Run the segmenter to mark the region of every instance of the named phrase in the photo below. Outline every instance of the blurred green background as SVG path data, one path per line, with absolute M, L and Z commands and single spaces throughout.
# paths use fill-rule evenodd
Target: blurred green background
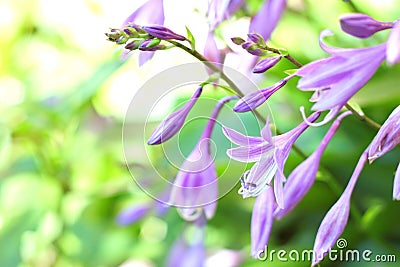
M 150 213 L 133 225 L 121 226 L 114 220 L 120 211 L 138 203 L 151 203 L 151 199 L 135 185 L 126 167 L 122 149 L 121 134 L 124 115 L 131 98 L 140 85 L 157 72 L 180 63 L 193 62 L 192 58 L 181 51 L 158 52 L 153 61 L 138 69 L 136 55 L 125 62 L 121 61 L 114 45 L 107 42 L 104 33 L 111 27 L 118 27 L 130 13 L 145 1 L 74 0 L 70 1 L 44 0 L 1 0 L 0 6 L 0 266 L 163 266 L 169 249 L 186 224 L 172 208 L 162 217 Z M 329 182 L 322 173 L 308 195 L 291 214 L 273 226 L 269 249 L 311 249 L 319 224 L 346 184 L 360 155 L 377 132 L 351 116 L 346 119 L 324 155 L 322 163 L 336 179 L 335 183 Z M 397 148 L 364 169 L 353 195 L 352 202 L 360 216 L 351 216 L 343 237 L 347 239 L 350 249 L 369 249 L 375 254 L 394 254 L 400 262 L 399 203 L 392 201 L 392 186 L 394 171 L 398 164 L 400 153 Z M 376 44 L 385 40 L 387 33 L 380 33 L 364 42 L 348 36 L 339 31 L 338 18 L 340 14 L 353 11 L 347 3 L 337 0 L 319 1 L 288 0 L 288 8 L 273 36 L 273 45 L 286 48 L 303 64 L 326 55 L 318 46 L 318 33 L 327 27 L 336 33 L 327 42 L 344 47 L 359 47 Z M 207 224 L 206 242 L 208 259 L 207 266 L 310 266 L 308 262 L 260 262 L 249 257 L 250 247 L 249 229 L 253 199 L 242 200 L 237 187 L 219 201 L 216 216 Z M 381 123 L 399 103 L 400 66 L 388 68 L 384 63 L 371 81 L 354 99 L 369 116 Z M 276 125 L 282 130 L 289 130 L 301 121 L 298 107 L 302 105 L 309 107 L 308 99 L 311 95 L 295 90 L 295 81 L 271 97 L 270 104 Z M 188 19 L 204 16 L 200 8 L 191 18 L 192 7 L 184 1 L 165 0 L 167 25 L 179 25 L 176 31 L 182 33 L 182 27 L 188 24 L 200 44 L 206 27 L 205 20 Z M 380 20 L 393 21 L 400 16 L 400 1 L 372 1 L 353 1 L 359 9 Z M 325 126 L 307 132 L 296 143 L 307 153 L 311 154 L 329 126 Z M 283 62 L 258 81 L 260 87 L 270 85 L 284 76 L 282 71 L 292 67 L 289 63 Z M 398 263 L 332 262 L 325 260 L 321 266 L 398 266 Z M 285 172 L 289 173 L 302 159 L 293 152 L 288 161 Z M 243 11 L 232 22 L 221 25 L 220 31 L 246 21 Z M 182 139 L 181 145 L 184 151 L 191 151 L 198 137 Z M 214 136 L 219 143 L 229 145 L 217 127 Z M 143 114 L 138 114 L 138 122 L 131 126 L 143 132 Z M 248 0 L 250 10 L 259 6 L 259 1 Z M 217 162 L 218 172 L 222 171 L 226 157 Z M 241 174 L 238 169 L 230 175 L 237 180 Z M 172 12 L 185 12 L 180 21 Z M 143 141 L 136 140 L 140 152 Z M 238 260 L 230 265 L 234 254 Z M 251 133 L 257 134 L 257 129 L 249 129 Z M 144 155 L 138 152 L 138 159 Z

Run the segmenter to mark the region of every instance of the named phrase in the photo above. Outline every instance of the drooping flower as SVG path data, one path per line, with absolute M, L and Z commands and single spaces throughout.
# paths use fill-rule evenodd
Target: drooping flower
M 289 176 L 284 186 L 283 190 L 283 194 L 285 206 L 284 210 L 278 207 L 273 214 L 275 218 L 280 219 L 291 211 L 302 199 L 307 193 L 313 184 L 315 180 L 321 158 L 327 146 L 336 132 L 340 125 L 342 119 L 347 116 L 352 112 L 348 111 L 341 115 L 335 120 L 330 128 L 320 143 L 317 149 L 305 160 L 299 165 L 295 168 Z
M 400 200 L 400 162 L 399 164 L 396 171 L 394 179 L 393 188 L 393 199 L 398 200 Z
M 272 187 L 268 187 L 266 190 L 257 197 L 253 207 L 251 223 L 251 255 L 255 258 L 259 257 L 262 253 L 266 253 L 265 248 L 268 242 L 272 227 L 274 218 L 273 217 L 273 213 L 275 206 L 274 194 Z
M 341 16 L 340 21 L 341 29 L 345 32 L 353 36 L 360 38 L 367 38 L 379 31 L 389 29 L 393 27 L 393 22 L 381 22 L 376 20 L 365 14 L 357 13 L 350 13 Z
M 189 100 L 185 104 L 183 107 L 167 116 L 157 127 L 152 133 L 148 141 L 148 145 L 154 145 L 163 143 L 171 138 L 180 130 L 183 125 L 188 114 L 193 107 L 197 100 L 200 96 L 202 92 L 202 86 L 200 86 L 195 92 Z
M 266 0 L 260 10 L 251 20 L 249 28 L 249 32 L 256 32 L 260 34 L 266 40 L 270 39 L 271 35 L 273 31 L 276 27 L 282 14 L 286 7 L 286 0 Z
M 215 124 L 217 116 L 225 103 L 237 97 L 235 96 L 228 96 L 218 101 L 200 138 L 196 146 L 184 162 L 181 167 L 177 175 L 171 190 L 170 199 L 169 203 L 173 205 L 177 206 L 178 211 L 183 218 L 189 221 L 198 219 L 203 213 L 207 219 L 213 218 L 217 205 L 216 201 L 218 197 L 218 185 L 216 169 L 210 151 L 210 142 L 211 134 Z
M 121 26 L 121 28 L 125 27 L 132 23 L 143 25 L 148 24 L 153 24 L 164 25 L 164 11 L 163 0 L 149 0 L 141 6 L 130 15 L 124 22 Z M 139 54 L 139 67 L 145 63 L 153 57 L 154 52 L 144 52 Z M 130 50 L 124 50 L 123 56 L 127 56 Z
M 368 155 L 370 163 L 372 163 L 376 159 L 382 156 L 391 150 L 400 143 L 400 106 L 399 106 L 393 110 L 393 111 L 382 126 L 373 140 L 370 145 Z
M 283 173 L 284 166 L 287 158 L 294 143 L 303 132 L 308 128 L 308 124 L 304 121 L 290 131 L 280 135 L 272 137 L 269 122 L 268 118 L 266 124 L 261 131 L 261 137 L 246 136 L 230 128 L 223 127 L 223 131 L 226 137 L 234 143 L 241 147 L 232 148 L 227 151 L 228 156 L 235 160 L 243 162 L 256 162 L 250 170 L 246 171 L 241 179 L 242 185 L 238 192 L 245 197 L 257 196 L 262 193 L 271 182 L 274 176 L 274 190 L 276 202 L 280 208 L 284 207 L 282 191 L 282 186 L 286 179 Z M 319 117 L 320 113 L 314 113 L 307 119 L 314 121 Z
M 322 111 L 329 110 L 330 112 L 325 118 L 322 123 L 326 123 L 334 117 L 355 93 L 357 93 L 368 81 L 371 78 L 385 58 L 386 44 L 377 45 L 372 47 L 355 49 L 330 47 L 323 43 L 322 39 L 326 36 L 333 34 L 327 29 L 320 34 L 320 44 L 321 48 L 332 55 L 327 58 L 315 61 L 306 65 L 297 71 L 295 75 L 303 77 L 299 81 L 298 88 L 304 91 L 315 91 L 311 101 L 316 102 L 311 109 L 317 111 Z
M 367 160 L 367 149 L 361 156 L 347 186 L 339 199 L 330 209 L 322 221 L 317 233 L 315 241 L 313 250 L 315 254 L 313 259 L 312 266 L 314 266 L 320 262 L 323 258 L 332 248 L 337 240 L 343 232 L 348 220 L 350 208 L 350 201 L 353 190 L 360 174 Z

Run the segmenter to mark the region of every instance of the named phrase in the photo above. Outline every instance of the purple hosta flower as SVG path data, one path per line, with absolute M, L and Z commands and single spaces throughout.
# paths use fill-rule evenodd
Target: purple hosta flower
M 387 42 L 386 58 L 387 62 L 389 65 L 393 65 L 397 63 L 400 59 L 400 20 L 398 20 L 395 24 L 389 35 Z
M 374 74 L 384 59 L 386 48 L 385 44 L 372 47 L 356 49 L 349 49 L 330 47 L 323 43 L 322 39 L 327 35 L 331 35 L 330 31 L 324 30 L 320 36 L 320 44 L 323 50 L 331 54 L 330 57 L 312 62 L 298 70 L 295 75 L 303 77 L 299 81 L 298 88 L 304 91 L 316 91 L 311 101 L 316 102 L 311 109 L 317 111 L 321 111 L 330 110 L 330 112 L 321 124 L 327 122 L 335 116 L 353 95 L 363 87 Z
M 253 73 L 263 73 L 265 72 L 277 64 L 282 58 L 281 54 L 276 56 L 274 56 L 266 58 L 258 62 L 255 66 L 253 70 Z
M 185 220 L 197 220 L 203 213 L 208 220 L 213 217 L 216 209 L 218 196 L 218 189 L 216 168 L 210 153 L 210 137 L 216 121 L 217 116 L 225 103 L 237 97 L 235 96 L 228 96 L 218 101 L 200 138 L 196 146 L 182 165 L 177 175 L 172 188 L 169 202 L 177 207 L 180 214 Z
M 260 34 L 266 40 L 270 39 L 271 34 L 276 27 L 281 16 L 286 6 L 286 0 L 266 0 L 260 10 L 251 20 L 249 28 L 249 32 L 256 32 Z
M 134 223 L 138 220 L 142 218 L 149 213 L 151 209 L 151 205 L 148 203 L 140 203 L 142 204 L 137 204 L 133 205 L 126 209 L 125 209 L 117 215 L 116 221 L 121 225 L 126 225 Z
M 377 21 L 369 16 L 364 14 L 358 13 L 351 13 L 349 14 L 345 14 L 340 17 L 340 24 L 343 31 L 353 36 L 361 38 L 367 38 L 379 31 L 389 29 L 393 27 L 393 22 L 383 22 Z
M 390 115 L 382 126 L 373 140 L 370 145 L 368 155 L 370 163 L 371 163 L 376 159 L 382 156 L 391 150 L 400 143 L 400 106 L 398 106 Z
M 242 97 L 236 104 L 234 108 L 234 111 L 239 113 L 246 112 L 253 110 L 261 105 L 274 93 L 284 86 L 290 78 L 294 77 L 292 76 L 288 76 L 288 77 L 282 80 L 281 80 L 273 85 L 264 89 L 258 90 Z
M 249 53 L 255 56 L 260 56 L 264 55 L 264 51 L 258 47 L 258 45 L 250 41 L 248 41 L 241 44 L 242 48 L 246 50 Z
M 212 31 L 223 21 L 227 19 L 231 16 L 239 9 L 240 9 L 244 2 L 244 0 L 210 0 L 207 13 L 207 17 L 209 21 L 210 25 L 210 30 Z
M 333 205 L 325 216 L 318 230 L 315 241 L 313 250 L 315 254 L 313 259 L 312 266 L 314 266 L 320 262 L 327 253 L 331 250 L 335 243 L 342 233 L 347 223 L 350 209 L 350 200 L 354 187 L 361 172 L 367 160 L 367 151 L 365 151 L 360 158 L 347 186 L 338 201 Z
M 164 25 L 164 13 L 163 0 L 148 0 L 148 1 L 131 14 L 124 22 L 121 27 L 122 28 L 132 23 L 144 25 L 147 24 L 153 24 Z M 146 62 L 152 58 L 155 52 L 147 52 L 147 51 L 139 54 L 139 66 L 143 65 Z M 130 50 L 124 50 L 123 57 L 126 57 Z
M 252 213 L 251 228 L 251 254 L 254 258 L 261 257 L 262 253 L 266 253 L 265 248 L 268 242 L 272 227 L 274 218 L 273 217 L 273 213 L 275 206 L 274 193 L 272 187 L 268 187 L 263 193 L 258 196 L 255 201 Z
M 174 136 L 182 127 L 189 112 L 192 108 L 200 96 L 202 92 L 202 86 L 200 86 L 195 92 L 187 103 L 183 107 L 176 111 L 172 113 L 164 119 L 152 133 L 148 141 L 148 145 L 153 145 L 160 144 L 168 140 Z
M 316 150 L 305 160 L 292 171 L 287 180 L 283 189 L 283 193 L 285 208 L 283 209 L 278 208 L 275 210 L 274 217 L 280 219 L 291 211 L 301 200 L 307 193 L 313 184 L 315 180 L 321 158 L 328 144 L 336 132 L 343 118 L 351 114 L 351 112 L 347 111 L 338 117 L 332 125 L 322 140 L 320 144 Z
M 400 164 L 399 164 L 396 171 L 393 186 L 393 199 L 398 200 L 400 200 Z
M 279 207 L 284 208 L 282 186 L 286 179 L 283 173 L 284 165 L 294 143 L 301 134 L 308 128 L 308 124 L 304 121 L 295 128 L 284 134 L 272 137 L 272 135 L 269 124 L 269 119 L 267 119 L 266 125 L 261 131 L 261 137 L 257 137 L 245 136 L 234 130 L 223 126 L 223 131 L 226 136 L 232 142 L 239 145 L 240 147 L 229 149 L 227 152 L 228 156 L 235 160 L 243 162 L 256 162 L 250 170 L 246 171 L 241 179 L 242 185 L 239 192 L 244 198 L 252 196 L 257 196 L 262 193 L 271 182 L 274 176 L 274 190 L 276 201 Z M 319 117 L 320 113 L 314 113 L 307 120 L 314 121 Z
M 187 38 L 183 36 L 176 33 L 175 33 L 169 29 L 161 25 L 146 25 L 148 26 L 143 26 L 142 29 L 152 36 L 153 36 L 162 40 L 174 40 L 185 41 L 186 39 Z

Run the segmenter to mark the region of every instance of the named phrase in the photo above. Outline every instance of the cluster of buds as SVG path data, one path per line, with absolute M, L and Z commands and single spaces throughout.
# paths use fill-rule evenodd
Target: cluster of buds
M 132 23 L 130 23 L 122 29 L 110 29 L 110 32 L 105 34 L 109 41 L 113 42 L 119 45 L 125 45 L 124 48 L 131 51 L 133 50 L 150 51 L 163 50 L 168 47 L 160 42 L 163 40 L 176 40 L 183 41 L 188 40 L 183 36 L 175 33 L 169 29 L 163 26 L 159 25 L 140 26 Z
M 247 41 L 239 37 L 235 37 L 231 38 L 232 42 L 237 45 L 241 45 L 243 49 L 244 49 L 249 53 L 255 56 L 267 56 L 266 58 L 258 62 L 253 69 L 253 73 L 262 73 L 273 67 L 275 65 L 282 59 L 283 55 L 280 51 L 272 51 L 267 45 L 264 38 L 258 33 L 249 33 Z

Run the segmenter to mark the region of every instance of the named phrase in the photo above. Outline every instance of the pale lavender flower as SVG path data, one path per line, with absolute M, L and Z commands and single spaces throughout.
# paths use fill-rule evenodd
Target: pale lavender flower
M 121 27 L 122 28 L 132 23 L 144 25 L 145 24 L 153 24 L 164 25 L 164 11 L 163 0 L 149 0 L 141 6 L 128 17 L 124 22 Z M 146 52 L 139 53 L 139 67 L 145 63 L 153 57 L 154 52 Z M 124 50 L 123 57 L 126 57 L 131 50 Z
M 142 29 L 152 36 L 153 36 L 162 40 L 176 40 L 183 41 L 187 40 L 186 37 L 183 36 L 178 34 L 167 28 L 161 25 L 159 25 L 153 24 L 155 25 L 147 25 L 142 27 Z
M 275 206 L 274 193 L 272 187 L 269 187 L 265 190 L 257 197 L 253 207 L 251 223 L 251 255 L 255 258 L 259 257 L 263 253 L 268 253 L 265 251 L 265 247 L 268 243 L 269 238 L 274 220 L 273 213 Z
M 395 24 L 389 35 L 387 42 L 386 58 L 387 62 L 389 65 L 393 65 L 397 63 L 400 59 L 400 24 L 399 19 Z
M 202 92 L 202 87 L 199 87 L 192 96 L 189 101 L 185 103 L 183 107 L 167 116 L 158 126 L 152 133 L 148 141 L 148 145 L 154 145 L 163 143 L 171 138 L 180 130 L 183 125 L 188 114 L 193 107 L 197 100 L 200 96 Z
M 212 31 L 223 21 L 227 19 L 231 16 L 243 5 L 244 1 L 245 0 L 210 0 L 207 13 L 207 17 L 209 21 L 210 26 L 210 30 Z
M 398 200 L 400 200 L 400 164 L 399 164 L 396 171 L 394 179 L 393 188 L 393 199 Z
M 371 163 L 376 159 L 382 156 L 391 150 L 400 143 L 400 105 L 396 108 L 395 108 L 385 122 L 379 130 L 377 134 L 370 144 L 368 155 L 370 163 Z
M 383 22 L 377 21 L 369 16 L 364 14 L 358 13 L 350 13 L 340 16 L 340 24 L 343 31 L 353 36 L 360 38 L 367 38 L 379 31 L 389 29 L 393 27 L 393 22 Z
M 273 85 L 269 87 L 250 93 L 242 97 L 236 104 L 233 111 L 241 113 L 251 111 L 263 104 L 271 96 L 277 91 L 283 87 L 291 77 L 288 76 L 288 77 L 279 81 Z
M 277 64 L 282 58 L 282 56 L 280 55 L 276 55 L 278 56 L 269 57 L 262 60 L 258 62 L 255 66 L 253 70 L 253 73 L 263 73 L 265 72 Z
M 304 121 L 295 128 L 288 132 L 277 136 L 272 137 L 269 122 L 268 118 L 266 124 L 261 131 L 261 137 L 257 137 L 245 136 L 234 130 L 223 126 L 223 131 L 227 138 L 232 142 L 241 146 L 227 150 L 228 156 L 235 160 L 243 162 L 256 162 L 250 170 L 246 171 L 241 179 L 242 185 L 238 192 L 245 197 L 257 196 L 263 192 L 267 186 L 269 186 L 274 176 L 274 190 L 276 201 L 279 207 L 284 208 L 282 187 L 286 179 L 283 173 L 284 166 L 287 158 L 294 143 L 303 132 L 308 128 L 308 124 Z M 313 122 L 319 117 L 320 113 L 316 112 L 307 119 Z
M 214 163 L 210 153 L 210 142 L 211 134 L 215 124 L 217 116 L 225 103 L 237 97 L 235 96 L 228 96 L 218 101 L 200 138 L 196 146 L 182 165 L 177 175 L 172 188 L 169 203 L 177 206 L 179 214 L 186 220 L 197 220 L 203 213 L 208 220 L 213 217 L 216 209 L 218 196 L 218 186 L 217 175 Z
M 273 31 L 276 27 L 282 14 L 286 7 L 286 0 L 266 0 L 260 10 L 251 20 L 249 28 L 249 32 L 256 32 L 260 34 L 266 40 L 270 39 L 271 35 Z
M 315 241 L 313 250 L 315 254 L 313 259 L 312 266 L 314 266 L 320 262 L 323 258 L 332 248 L 337 240 L 343 232 L 348 220 L 350 208 L 350 201 L 353 190 L 360 174 L 367 160 L 367 149 L 361 156 L 347 186 L 339 199 L 330 209 L 322 221 L 317 233 Z
M 321 158 L 327 146 L 336 132 L 340 125 L 342 119 L 347 116 L 352 112 L 348 111 L 341 115 L 335 120 L 330 128 L 320 143 L 317 149 L 305 160 L 299 165 L 295 168 L 289 176 L 284 186 L 283 190 L 283 194 L 285 206 L 284 210 L 278 207 L 273 214 L 275 218 L 280 219 L 291 211 L 303 198 L 307 193 L 313 184 L 315 180 Z
M 321 48 L 332 55 L 330 57 L 312 62 L 298 70 L 295 75 L 302 76 L 298 84 L 298 88 L 304 91 L 316 91 L 311 100 L 316 103 L 313 105 L 312 110 L 317 111 L 321 111 L 330 110 L 330 112 L 320 124 L 326 123 L 336 115 L 352 96 L 360 90 L 368 81 L 371 78 L 385 58 L 386 44 L 366 48 L 350 49 L 330 47 L 323 43 L 322 39 L 326 36 L 331 35 L 331 31 L 325 30 L 320 34 L 320 44 Z
M 142 218 L 149 213 L 151 209 L 151 205 L 148 203 L 143 203 L 137 204 L 139 203 L 136 204 L 131 206 L 126 209 L 125 209 L 117 215 L 116 220 L 120 225 L 125 225 L 134 223 L 138 220 Z

